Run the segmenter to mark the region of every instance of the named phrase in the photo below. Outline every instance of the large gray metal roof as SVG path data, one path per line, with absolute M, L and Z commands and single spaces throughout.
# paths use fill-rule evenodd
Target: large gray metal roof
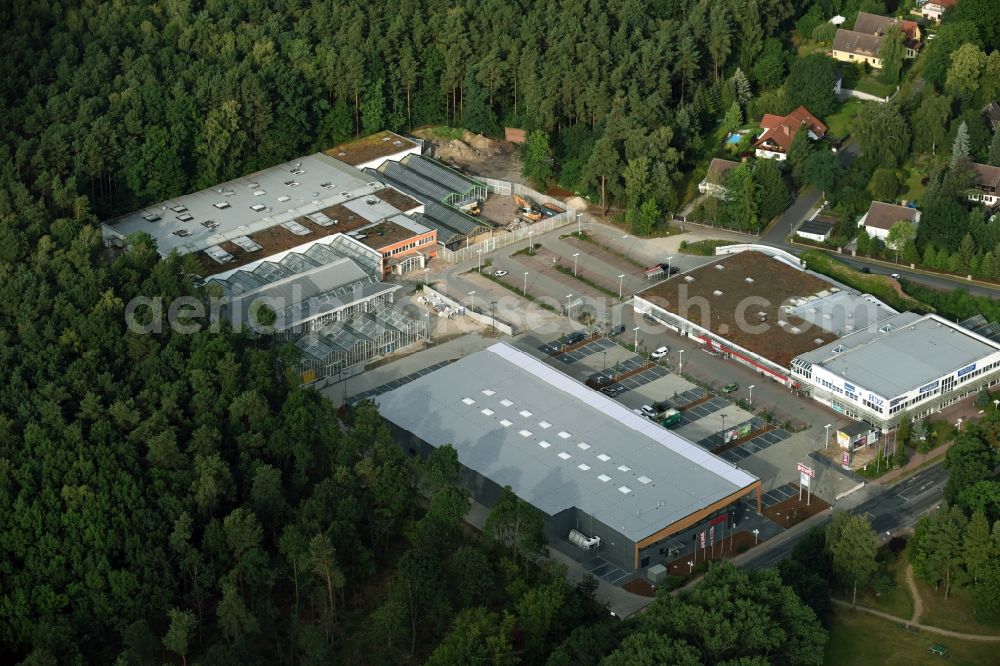
M 136 232 L 146 232 L 156 240 L 158 251 L 164 255 L 175 249 L 182 253 L 193 252 L 293 220 L 336 204 L 367 196 L 383 188 L 381 183 L 327 155 L 317 152 L 201 191 L 183 195 L 105 222 L 105 232 L 124 236 Z
M 621 404 L 589 388 L 526 353 L 501 342 L 377 397 L 382 416 L 434 446 L 452 444 L 462 464 L 502 486 L 509 485 L 519 497 L 551 516 L 574 506 L 636 542 L 691 514 L 752 485 L 758 479 L 677 435 L 635 414 Z
M 900 313 L 864 331 L 860 331 L 800 356 L 795 360 L 811 364 L 817 364 L 861 388 L 890 399 L 925 385 L 977 362 L 999 351 L 1000 344 L 994 343 L 936 315 L 919 316 L 913 313 Z

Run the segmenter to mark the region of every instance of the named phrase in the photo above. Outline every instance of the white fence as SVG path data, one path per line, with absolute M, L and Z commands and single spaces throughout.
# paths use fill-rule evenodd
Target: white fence
M 480 313 L 472 310 L 444 294 L 442 290 L 436 290 L 428 286 L 423 286 L 424 293 L 433 299 L 443 302 L 455 309 L 460 311 L 464 311 L 465 316 L 485 326 L 495 326 L 496 330 L 511 336 L 514 335 L 513 326 L 502 321 L 489 314 Z
M 440 259 L 453 264 L 475 259 L 480 253 L 486 255 L 499 249 L 523 241 L 534 242 L 532 238 L 574 223 L 582 224 L 589 219 L 586 213 L 567 210 L 565 212 L 512 231 L 504 230 L 493 230 L 488 238 L 455 250 L 440 248 L 437 255 Z M 540 193 L 521 184 L 487 178 L 483 179 L 492 193 L 503 195 L 518 195 L 540 204 L 551 204 L 564 208 L 568 207 L 563 201 Z M 577 218 L 578 213 L 581 217 L 578 223 Z

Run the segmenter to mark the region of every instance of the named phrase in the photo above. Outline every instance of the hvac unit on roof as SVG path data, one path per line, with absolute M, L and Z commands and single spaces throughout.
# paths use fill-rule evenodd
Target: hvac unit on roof
M 721 264 L 716 264 L 715 267 L 716 270 L 723 270 L 726 268 Z
M 724 295 L 722 294 L 724 293 L 720 290 L 715 290 L 714 292 L 713 290 L 713 295 L 718 296 Z
M 754 279 L 751 277 L 746 277 L 745 280 L 745 282 L 750 283 L 754 283 Z
M 568 540 L 575 545 L 584 550 L 590 550 L 600 545 L 600 536 L 588 537 L 582 533 L 574 529 L 569 532 Z
M 374 197 L 370 197 L 366 199 L 366 204 L 369 205 L 373 205 L 377 204 L 378 200 L 378 199 Z

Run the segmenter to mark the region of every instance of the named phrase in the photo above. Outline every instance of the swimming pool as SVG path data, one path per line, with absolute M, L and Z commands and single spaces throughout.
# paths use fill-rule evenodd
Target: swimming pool
M 738 144 L 743 137 L 739 134 L 735 133 L 731 133 L 726 137 L 725 142 L 729 144 Z

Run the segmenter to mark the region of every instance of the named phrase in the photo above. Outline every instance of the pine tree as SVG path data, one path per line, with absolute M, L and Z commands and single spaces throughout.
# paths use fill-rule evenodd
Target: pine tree
M 957 129 L 955 138 L 953 144 L 952 151 L 951 166 L 955 167 L 960 161 L 967 160 L 969 156 L 970 144 L 969 131 L 966 122 L 962 121 Z
M 743 72 L 741 68 L 737 68 L 731 79 L 736 100 L 743 106 L 752 99 L 752 94 L 750 84 L 746 76 Z
M 995 555 L 993 547 L 993 541 L 991 536 L 989 523 L 985 515 L 978 511 L 971 516 L 964 537 L 964 547 L 965 567 L 969 577 L 976 583 Z
M 727 132 L 731 132 L 739 128 L 743 121 L 743 116 L 740 105 L 737 101 L 734 101 L 724 117 L 723 126 Z

